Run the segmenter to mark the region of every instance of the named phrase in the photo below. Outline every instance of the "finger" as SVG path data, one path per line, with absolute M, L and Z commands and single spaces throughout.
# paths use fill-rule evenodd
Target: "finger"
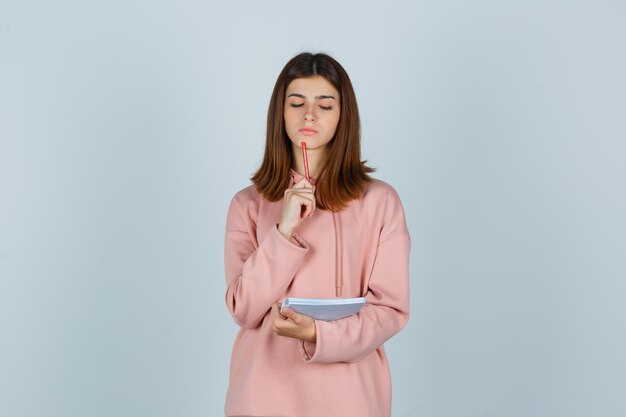
M 312 197 L 314 196 L 314 193 L 312 189 L 303 188 L 295 189 L 291 188 L 293 189 L 287 189 L 283 195 L 287 198 L 294 195 L 304 195 Z
M 312 185 L 311 187 L 301 186 L 304 184 L 300 184 L 300 186 L 296 186 L 299 184 L 295 184 L 291 186 L 293 187 L 287 188 L 286 187 L 286 191 L 292 191 L 296 190 L 297 191 L 308 192 L 312 192 L 314 191 L 314 187 Z
M 305 207 L 305 211 L 301 214 L 301 218 L 304 219 L 311 216 L 313 212 L 314 208 L 315 205 L 313 200 L 306 198 L 302 198 L 301 202 L 300 200 L 301 207 L 303 206 Z
M 313 194 L 310 198 L 309 196 L 309 202 L 310 200 L 311 204 L 309 207 L 309 212 L 307 216 L 312 216 L 315 211 L 315 207 L 317 206 L 317 200 L 315 200 L 315 196 Z
M 279 316 L 282 320 L 286 320 L 288 318 L 285 313 L 285 309 L 282 308 L 282 304 L 281 303 L 277 303 L 277 310 L 279 314 Z
M 279 303 L 275 303 L 272 307 L 273 318 L 277 323 L 285 319 L 284 315 L 281 312 L 281 304 Z
M 295 194 L 291 195 L 291 197 L 296 204 L 301 205 L 305 205 L 310 206 L 315 204 L 315 200 L 313 194 L 307 195 L 299 193 Z
M 294 184 L 293 184 L 292 188 L 299 188 L 312 189 L 313 187 L 313 186 L 310 182 L 305 179 L 307 178 L 302 178 L 301 180 Z
M 282 314 L 287 318 L 293 318 L 295 312 L 289 308 L 285 308 L 283 309 L 282 310 Z
M 277 305 L 273 304 L 271 308 L 270 316 L 271 326 L 272 324 L 272 329 L 275 334 L 278 334 L 278 329 L 277 325 L 279 313 L 277 309 Z
M 305 316 L 290 309 L 288 309 L 288 316 L 291 321 L 295 324 L 298 325 L 302 324 L 303 321 Z

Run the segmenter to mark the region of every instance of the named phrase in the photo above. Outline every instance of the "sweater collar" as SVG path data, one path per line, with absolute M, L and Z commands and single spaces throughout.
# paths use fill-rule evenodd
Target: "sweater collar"
M 300 181 L 301 179 L 305 177 L 304 175 L 299 173 L 292 168 L 290 168 L 289 174 L 290 172 L 291 181 L 290 185 L 294 184 Z M 311 177 L 310 180 L 311 184 L 315 184 L 316 182 L 316 178 Z

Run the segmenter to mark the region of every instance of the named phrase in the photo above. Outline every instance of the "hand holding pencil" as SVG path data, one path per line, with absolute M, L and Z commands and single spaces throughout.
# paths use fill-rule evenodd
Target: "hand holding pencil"
M 302 148 L 305 173 L 305 177 L 291 187 L 285 190 L 283 201 L 283 208 L 281 217 L 278 227 L 279 232 L 289 240 L 297 228 L 303 220 L 311 216 L 315 212 L 316 199 L 314 193 L 314 187 L 310 181 L 308 165 L 308 161 L 305 142 L 302 142 Z

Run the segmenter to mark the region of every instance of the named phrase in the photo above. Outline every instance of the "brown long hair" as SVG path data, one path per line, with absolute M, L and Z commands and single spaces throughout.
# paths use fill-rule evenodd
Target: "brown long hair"
M 284 191 L 289 185 L 289 171 L 292 166 L 292 146 L 284 125 L 284 109 L 286 88 L 294 79 L 321 76 L 331 83 L 340 95 L 340 115 L 335 135 L 328 144 L 328 156 L 316 181 L 316 189 L 317 207 L 337 212 L 345 208 L 351 200 L 359 198 L 366 184 L 373 179 L 367 174 L 375 170 L 360 160 L 360 121 L 356 97 L 350 80 L 345 70 L 335 59 L 324 53 L 311 54 L 306 52 L 293 57 L 285 66 L 277 78 L 271 98 L 268 111 L 266 141 L 264 157 L 261 165 L 251 179 L 260 194 L 270 201 L 277 201 L 283 198 Z

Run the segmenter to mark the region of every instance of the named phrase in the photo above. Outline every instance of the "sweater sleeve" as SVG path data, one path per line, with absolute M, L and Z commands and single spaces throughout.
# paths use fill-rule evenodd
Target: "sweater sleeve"
M 257 235 L 256 225 L 250 214 L 245 201 L 241 201 L 236 196 L 231 202 L 228 210 L 224 249 L 225 253 L 226 295 L 226 304 L 234 320 L 242 327 L 251 329 L 259 326 L 267 312 L 271 309 L 272 304 L 277 301 L 293 279 L 309 249 L 307 243 L 296 234 L 290 242 L 279 232 L 275 224 L 257 245 L 256 239 Z
M 357 362 L 374 351 L 404 327 L 409 317 L 409 258 L 411 242 L 400 201 L 394 192 L 394 197 L 386 211 L 386 222 L 382 229 L 374 263 L 369 280 L 366 305 L 356 314 L 346 318 L 333 321 L 316 320 L 316 343 L 303 341 L 299 343 L 301 357 L 305 362 L 312 363 Z

